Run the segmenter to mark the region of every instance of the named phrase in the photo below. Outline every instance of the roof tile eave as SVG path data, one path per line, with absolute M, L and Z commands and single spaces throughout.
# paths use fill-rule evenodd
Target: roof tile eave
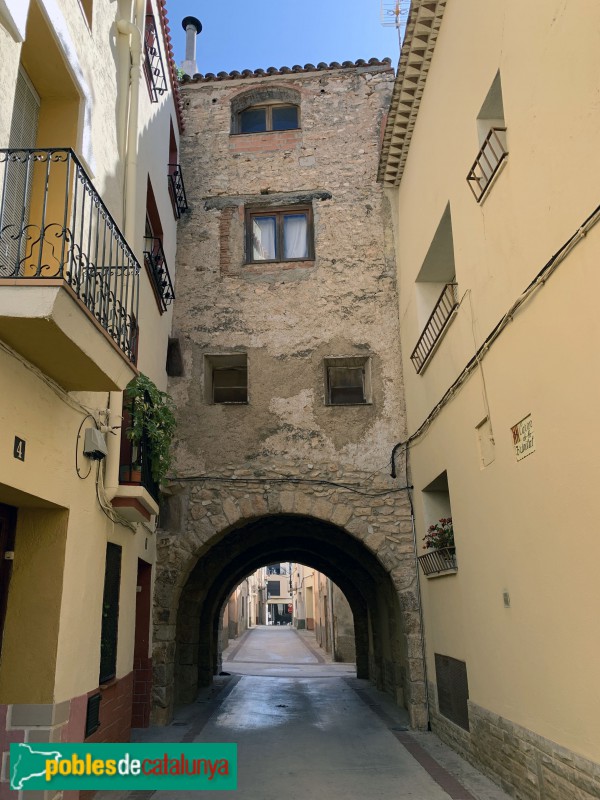
M 447 2 L 447 0 L 412 0 L 403 43 L 387 121 L 382 140 L 381 152 L 377 180 L 389 186 L 393 175 L 393 185 L 396 186 L 400 183 L 430 66 Z M 389 163 L 390 148 L 393 140 L 394 148 L 401 147 L 401 159 L 398 165 Z
M 316 65 L 308 64 L 303 66 L 297 65 L 290 67 L 283 66 L 278 69 L 270 67 L 266 70 L 262 69 L 250 70 L 246 69 L 242 71 L 234 70 L 228 73 L 223 71 L 216 74 L 210 72 L 205 74 L 197 73 L 192 76 L 185 74 L 182 79 L 185 84 L 192 83 L 216 81 L 269 77 L 279 75 L 352 69 L 363 69 L 367 71 L 375 67 L 391 69 L 391 59 L 387 57 L 381 60 L 372 58 L 367 61 L 359 58 L 356 62 L 346 61 L 342 63 L 334 62 L 327 64 L 320 62 Z
M 166 47 L 169 65 L 169 74 L 178 126 L 180 134 L 184 131 L 183 110 L 183 104 L 180 92 L 176 63 L 175 62 L 169 23 L 166 7 L 166 0 L 158 0 L 158 4 L 160 12 L 161 26 Z

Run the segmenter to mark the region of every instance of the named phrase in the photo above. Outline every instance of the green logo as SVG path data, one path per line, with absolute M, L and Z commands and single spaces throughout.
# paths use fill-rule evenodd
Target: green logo
M 10 788 L 16 790 L 162 790 L 237 790 L 237 745 L 232 743 L 162 744 L 36 744 L 10 744 Z

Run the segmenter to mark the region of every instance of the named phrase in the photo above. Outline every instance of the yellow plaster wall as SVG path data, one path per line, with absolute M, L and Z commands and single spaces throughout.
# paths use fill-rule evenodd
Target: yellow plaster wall
M 3 637 L 2 658 L 0 665 L 0 703 L 52 703 L 54 698 L 54 674 L 56 659 L 62 588 L 62 568 L 66 541 L 68 513 L 63 510 L 52 511 L 44 509 L 20 509 L 18 518 L 13 567 L 9 592 L 8 608 Z
M 600 642 L 595 632 L 600 606 L 596 565 L 600 558 L 594 502 L 600 436 L 597 419 L 600 384 L 595 367 L 599 329 L 597 261 L 600 227 L 579 244 L 542 289 L 515 318 L 482 361 L 495 445 L 495 460 L 482 470 L 475 428 L 488 413 L 481 371 L 476 371 L 411 449 L 418 541 L 426 531 L 421 490 L 442 471 L 447 470 L 459 565 L 457 575 L 422 581 L 429 677 L 435 680 L 434 652 L 467 661 L 470 700 L 595 761 L 600 757 L 600 699 L 596 689 Z M 582 0 L 527 5 L 520 2 L 462 0 L 447 5 L 400 188 L 394 195 L 401 324 L 409 433 L 416 429 L 518 295 L 599 203 L 600 55 L 596 41 L 600 25 L 600 5 Z M 447 202 L 451 208 L 460 309 L 423 375 L 417 376 L 409 357 L 419 335 L 414 283 Z M 478 150 L 476 118 L 498 68 L 501 75 L 509 157 L 483 204 L 476 204 L 465 178 Z M 531 412 L 537 451 L 517 464 L 513 448 L 511 427 Z M 503 608 L 503 591 L 509 591 L 512 606 Z
M 51 655 L 40 658 L 39 673 L 31 683 L 31 696 L 26 702 L 58 702 L 94 689 L 98 683 L 101 619 L 106 541 L 123 545 L 122 559 L 117 678 L 132 670 L 135 622 L 137 559 L 155 562 L 155 537 L 141 525 L 136 532 L 108 520 L 96 500 L 95 471 L 84 481 L 75 472 L 76 433 L 85 414 L 73 408 L 60 390 L 55 391 L 17 358 L 0 347 L 0 381 L 4 389 L 0 396 L 0 502 L 19 502 L 19 526 L 30 512 L 22 510 L 27 503 L 48 502 L 66 509 L 61 549 L 56 544 L 57 534 L 44 530 L 39 536 L 39 553 L 49 557 L 53 578 L 52 602 L 44 605 L 48 619 L 47 637 L 38 643 Z M 119 134 L 120 66 L 130 62 L 128 38 L 116 34 L 116 20 L 131 15 L 131 2 L 95 3 L 91 33 L 77 1 L 57 0 L 61 18 L 48 18 L 43 1 L 32 3 L 28 65 L 43 101 L 37 146 L 72 146 L 84 163 L 95 186 L 117 223 L 124 231 L 124 155 Z M 135 217 L 129 242 L 142 266 L 140 277 L 140 340 L 139 367 L 162 388 L 166 388 L 165 356 L 172 312 L 160 316 L 143 264 L 143 240 L 147 177 L 150 173 L 162 221 L 167 261 L 174 281 L 176 225 L 167 191 L 170 118 L 178 135 L 171 89 L 157 104 L 151 104 L 142 74 L 140 89 Z M 0 18 L 0 74 L 6 101 L 0 110 L 0 141 L 7 147 L 12 111 L 12 100 L 21 50 L 2 26 Z M 95 414 L 108 406 L 108 394 L 78 393 L 72 396 Z M 0 681 L 3 702 L 23 702 L 17 683 L 5 682 L 3 671 Z M 24 675 L 27 638 L 11 657 L 12 673 Z M 23 463 L 11 458 L 15 434 L 27 441 L 26 459 Z M 19 600 L 23 614 L 37 611 Z M 27 595 L 16 582 L 15 598 Z M 35 53 L 44 53 L 42 69 Z M 21 614 L 21 626 L 27 625 L 27 617 Z M 83 459 L 84 473 L 90 463 Z

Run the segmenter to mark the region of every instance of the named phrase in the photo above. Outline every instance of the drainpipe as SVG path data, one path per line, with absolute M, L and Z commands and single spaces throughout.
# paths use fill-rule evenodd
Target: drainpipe
M 107 423 L 109 428 L 115 431 L 116 435 L 108 433 L 106 437 L 107 442 L 107 456 L 105 461 L 104 492 L 107 500 L 111 501 L 115 496 L 119 487 L 120 448 L 121 438 L 126 433 L 121 429 L 122 423 L 122 414 L 123 392 L 111 391 L 109 394 L 109 415 Z
M 139 94 L 141 79 L 142 33 L 138 26 L 127 20 L 122 19 L 117 22 L 117 28 L 120 34 L 130 37 L 131 64 L 129 72 L 129 110 L 126 143 L 125 196 L 124 227 L 125 239 L 130 243 L 135 240 L 135 219 L 137 176 L 138 124 L 139 110 Z M 143 26 L 144 14 L 144 0 L 136 0 L 135 20 Z M 119 135 L 125 135 L 123 130 Z
M 124 205 L 123 216 L 123 231 L 127 242 L 131 247 L 136 238 L 135 222 L 139 112 L 139 94 L 141 79 L 142 36 L 140 27 L 128 20 L 122 19 L 117 22 L 118 33 L 129 37 L 131 64 L 124 63 L 118 78 L 120 93 L 118 112 L 118 140 L 120 152 L 125 152 Z M 120 443 L 124 432 L 120 429 L 120 435 L 108 436 L 105 472 L 105 493 L 108 500 L 112 500 L 118 491 L 119 485 Z M 123 392 L 110 392 L 109 408 L 110 412 L 108 424 L 111 428 L 120 428 L 122 423 Z M 142 28 L 144 21 L 144 0 L 135 0 L 135 20 Z M 127 95 L 129 95 L 129 112 L 127 115 Z

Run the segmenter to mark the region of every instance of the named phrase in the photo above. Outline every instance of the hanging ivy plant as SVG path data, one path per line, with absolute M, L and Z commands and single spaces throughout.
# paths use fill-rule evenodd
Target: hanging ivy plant
M 129 385 L 125 391 L 126 401 L 131 410 L 132 424 L 127 430 L 127 436 L 134 444 L 139 446 L 143 438 L 147 440 L 152 477 L 160 486 L 171 467 L 171 445 L 176 428 L 175 405 L 169 394 L 160 390 L 146 375 L 140 374 Z

